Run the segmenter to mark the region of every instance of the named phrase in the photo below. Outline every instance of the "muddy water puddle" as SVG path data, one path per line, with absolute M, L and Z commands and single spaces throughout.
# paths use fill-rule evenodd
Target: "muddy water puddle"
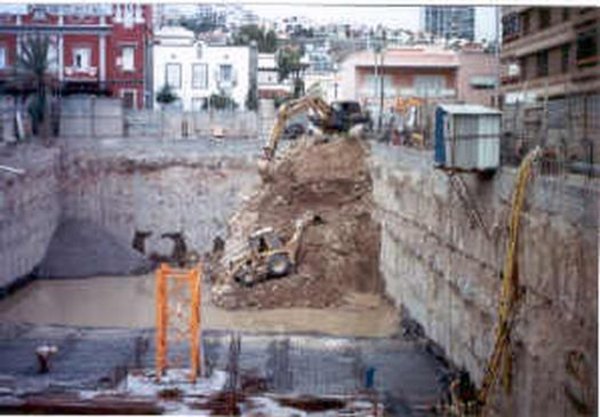
M 100 327 L 150 328 L 155 325 L 154 275 L 127 277 L 102 277 L 74 280 L 39 280 L 31 283 L 14 294 L 0 301 L 0 322 L 13 323 L 56 324 L 71 326 Z M 291 308 L 283 309 L 230 311 L 215 307 L 209 301 L 209 294 L 204 290 L 202 313 L 203 327 L 214 329 L 271 332 L 314 332 L 340 336 L 386 337 L 395 334 L 398 328 L 398 314 L 394 307 L 384 302 L 352 302 L 343 308 L 329 309 Z

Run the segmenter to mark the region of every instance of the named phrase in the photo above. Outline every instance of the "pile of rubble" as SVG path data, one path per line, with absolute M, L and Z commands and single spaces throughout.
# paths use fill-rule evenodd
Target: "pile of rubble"
M 277 279 L 272 279 L 247 287 L 236 282 L 225 272 L 227 256 L 223 257 L 213 276 L 212 294 L 215 304 L 229 309 L 244 308 L 306 307 L 319 308 L 342 305 L 345 295 L 352 292 L 383 293 L 383 285 L 378 266 L 380 239 L 379 226 L 373 218 L 372 183 L 367 162 L 366 144 L 358 138 L 336 137 L 317 144 L 312 138 L 302 138 L 273 163 L 270 181 L 263 183 L 254 195 L 250 197 L 230 220 L 229 235 L 224 248 L 225 255 L 235 247 L 247 245 L 248 237 L 257 230 L 271 226 L 285 243 L 294 233 L 294 222 L 308 212 L 314 213 L 319 219 L 318 223 L 307 226 L 300 240 L 295 271 L 288 275 Z

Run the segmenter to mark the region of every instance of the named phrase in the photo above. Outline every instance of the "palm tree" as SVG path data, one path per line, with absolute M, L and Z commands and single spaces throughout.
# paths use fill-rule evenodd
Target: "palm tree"
M 16 74 L 18 83 L 25 87 L 25 90 L 30 90 L 31 101 L 28 107 L 28 111 L 31 117 L 33 133 L 38 134 L 41 132 L 44 137 L 48 134 L 47 123 L 48 104 L 47 99 L 49 84 L 48 75 L 49 65 L 48 54 L 50 43 L 49 37 L 37 34 L 27 38 L 21 44 L 21 54 L 17 57 L 16 66 Z

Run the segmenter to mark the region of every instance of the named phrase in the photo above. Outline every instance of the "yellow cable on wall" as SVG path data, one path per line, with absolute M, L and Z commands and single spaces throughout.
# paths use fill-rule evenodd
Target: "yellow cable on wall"
M 518 251 L 518 244 L 520 220 L 526 193 L 526 189 L 534 162 L 538 159 L 541 153 L 540 147 L 535 147 L 523 160 L 519 168 L 514 192 L 512 198 L 512 204 L 509 222 L 509 235 L 506 254 L 503 269 L 502 285 L 499 308 L 499 321 L 496 330 L 496 339 L 493 352 L 488 362 L 481 389 L 479 393 L 479 400 L 482 413 L 485 409 L 489 394 L 498 377 L 499 372 L 502 371 L 503 384 L 506 391 L 510 391 L 512 372 L 510 347 L 510 335 L 516 312 L 516 308 L 519 297 Z

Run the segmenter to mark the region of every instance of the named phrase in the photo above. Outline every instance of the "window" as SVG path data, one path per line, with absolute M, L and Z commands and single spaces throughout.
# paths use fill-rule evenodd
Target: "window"
M 570 60 L 570 51 L 571 45 L 569 44 L 565 44 L 561 46 L 561 72 L 564 73 L 568 72 Z
M 567 7 L 566 7 L 562 9 L 562 20 L 565 21 L 569 20 L 570 16 L 570 9 Z
M 171 64 L 166 64 L 166 83 L 173 88 L 181 88 L 181 65 L 179 64 L 169 63 Z
M 475 75 L 470 78 L 469 83 L 473 89 L 492 89 L 496 87 L 496 77 L 492 75 Z
M 436 97 L 441 95 L 442 91 L 445 87 L 445 80 L 443 76 L 429 75 L 430 76 L 425 75 L 421 76 L 415 76 L 414 85 L 416 92 L 417 96 L 424 97 Z
M 232 80 L 232 65 L 228 64 L 221 64 L 219 70 L 219 80 L 222 82 L 231 82 Z
M 374 74 L 368 74 L 365 78 L 363 84 L 363 89 L 362 94 L 368 96 L 372 96 L 379 97 L 381 90 L 381 77 L 378 75 L 376 78 Z M 384 94 L 385 97 L 396 96 L 396 91 L 392 76 L 388 74 L 383 74 Z
M 6 67 L 6 48 L 4 47 L 0 47 L 0 69 L 2 69 Z
M 192 64 L 192 88 L 197 89 L 208 89 L 208 64 Z
M 577 40 L 577 49 L 576 54 L 578 66 L 594 66 L 598 61 L 598 36 L 597 29 L 594 28 L 578 35 Z
M 523 57 L 519 59 L 519 67 L 521 76 L 521 80 L 523 81 L 527 80 L 528 75 L 527 64 L 527 58 L 525 57 Z
M 522 20 L 523 28 L 522 26 L 523 32 L 524 35 L 528 34 L 530 30 L 530 16 L 528 12 L 525 12 L 522 16 Z
M 76 69 L 87 70 L 90 66 L 90 60 L 91 52 L 90 48 L 73 48 L 73 65 Z
M 539 11 L 539 28 L 541 29 L 545 29 L 549 27 L 551 23 L 551 13 L 549 8 L 540 8 Z
M 502 26 L 503 26 L 502 30 L 503 38 L 506 39 L 510 39 L 519 36 L 519 19 L 517 14 L 510 14 L 512 15 L 505 16 L 502 20 Z
M 537 53 L 536 58 L 537 56 L 537 69 L 536 73 L 537 77 L 543 77 L 548 75 L 548 50 Z
M 131 46 L 127 46 L 122 48 L 122 69 L 125 71 L 134 71 L 135 69 L 135 59 L 134 61 L 135 53 L 135 48 Z

